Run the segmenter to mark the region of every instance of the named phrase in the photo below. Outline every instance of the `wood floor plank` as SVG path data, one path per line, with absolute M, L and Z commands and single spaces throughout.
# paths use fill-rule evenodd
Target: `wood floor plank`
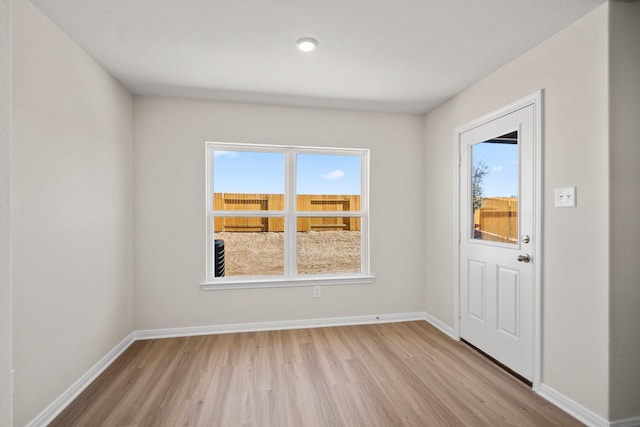
M 464 344 L 451 339 L 424 321 L 401 323 L 227 334 L 141 341 L 133 344 L 69 406 L 49 425 L 54 427 L 93 426 L 223 426 L 343 426 L 347 427 L 432 426 L 576 426 L 583 425 L 534 393 L 531 389 Z

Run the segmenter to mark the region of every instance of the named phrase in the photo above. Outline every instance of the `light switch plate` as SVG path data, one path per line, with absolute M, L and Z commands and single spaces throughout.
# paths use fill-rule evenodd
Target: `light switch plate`
M 555 188 L 555 207 L 577 207 L 576 198 L 576 187 L 565 187 L 561 188 Z

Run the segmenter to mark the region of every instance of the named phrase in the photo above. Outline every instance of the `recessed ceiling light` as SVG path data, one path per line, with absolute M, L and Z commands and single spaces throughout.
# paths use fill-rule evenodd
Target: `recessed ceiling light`
M 298 39 L 296 42 L 298 49 L 304 52 L 309 52 L 315 50 L 319 44 L 317 40 L 316 40 L 312 38 L 306 37 L 304 38 Z

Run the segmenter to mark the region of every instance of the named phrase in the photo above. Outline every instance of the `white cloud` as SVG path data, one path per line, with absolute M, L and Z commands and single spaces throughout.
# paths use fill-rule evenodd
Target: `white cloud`
M 512 163 L 514 165 L 518 165 L 518 161 L 516 160 L 512 160 L 511 164 Z
M 215 151 L 214 152 L 214 158 L 220 157 L 223 156 L 229 156 L 233 158 L 238 157 L 238 153 L 233 151 L 227 151 L 217 150 Z
M 336 170 L 323 175 L 323 177 L 324 179 L 329 180 L 333 180 L 342 178 L 346 175 L 345 174 L 342 170 Z
M 502 172 L 504 168 L 502 167 L 504 166 L 495 166 L 491 168 L 492 172 L 494 172 L 498 173 Z

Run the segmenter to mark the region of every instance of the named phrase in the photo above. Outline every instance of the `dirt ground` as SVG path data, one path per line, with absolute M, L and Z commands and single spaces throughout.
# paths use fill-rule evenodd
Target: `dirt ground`
M 284 274 L 284 232 L 220 232 L 215 234 L 215 239 L 223 239 L 225 248 L 225 276 L 253 275 Z M 360 231 L 310 231 L 298 233 L 297 257 L 299 274 L 351 272 L 360 272 Z

